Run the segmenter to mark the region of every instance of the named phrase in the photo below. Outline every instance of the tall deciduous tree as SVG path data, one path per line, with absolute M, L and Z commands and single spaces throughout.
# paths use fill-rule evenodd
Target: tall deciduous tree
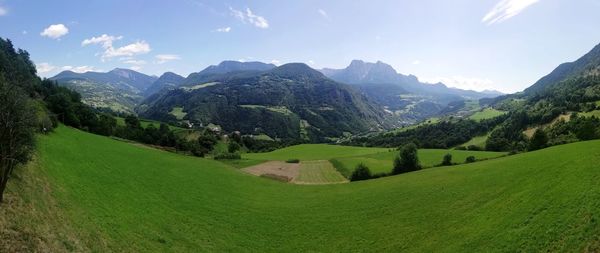
M 34 136 L 36 124 L 35 113 L 28 96 L 20 87 L 8 84 L 2 76 L 0 76 L 0 202 L 3 202 L 3 194 L 13 170 L 17 164 L 28 161 L 34 148 Z
M 399 155 L 394 161 L 394 167 L 392 173 L 397 174 L 418 170 L 421 168 L 417 152 L 417 146 L 413 142 L 402 147 L 400 151 Z

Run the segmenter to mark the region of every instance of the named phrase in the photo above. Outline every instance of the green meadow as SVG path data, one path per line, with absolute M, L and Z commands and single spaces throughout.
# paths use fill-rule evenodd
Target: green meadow
M 482 110 L 475 113 L 469 117 L 470 119 L 478 121 L 486 119 L 494 118 L 503 115 L 507 113 L 505 111 L 501 111 L 493 108 L 486 108 Z
M 291 159 L 298 159 L 302 161 L 311 160 L 326 160 L 338 157 L 347 157 L 386 152 L 390 150 L 386 148 L 353 147 L 323 144 L 303 144 L 301 145 L 292 146 L 265 153 L 254 153 L 244 154 L 243 157 L 247 159 L 258 160 L 270 160 L 285 161 Z
M 300 185 L 284 183 L 243 173 L 229 165 L 217 161 L 175 154 L 101 137 L 62 126 L 49 136 L 40 136 L 37 159 L 22 177 L 47 178 L 49 186 L 29 189 L 31 199 L 46 198 L 43 205 L 38 201 L 31 202 L 30 212 L 39 212 L 49 205 L 51 212 L 41 212 L 40 227 L 57 228 L 47 230 L 53 243 L 67 251 L 117 252 L 441 252 L 594 252 L 600 250 L 600 227 L 598 221 L 600 214 L 600 141 L 580 142 L 517 155 L 451 167 L 437 167 L 400 175 L 352 183 L 323 185 Z M 264 159 L 278 158 L 315 159 L 335 155 L 372 155 L 382 150 L 344 147 L 343 152 L 324 146 L 299 146 L 260 155 Z M 446 151 L 432 151 L 430 163 L 437 162 Z M 12 180 L 8 189 L 20 189 L 21 180 Z M 429 156 L 420 151 L 423 163 L 427 165 Z M 26 215 L 14 223 L 28 224 Z

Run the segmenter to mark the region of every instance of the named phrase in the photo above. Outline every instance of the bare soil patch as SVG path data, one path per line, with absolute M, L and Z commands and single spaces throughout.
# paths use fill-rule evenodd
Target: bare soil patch
M 261 176 L 271 178 L 276 178 L 277 180 L 289 182 L 292 181 L 299 176 L 300 168 L 300 164 L 296 163 L 288 163 L 280 161 L 270 161 L 264 163 L 249 167 L 242 170 L 246 172 L 257 176 Z

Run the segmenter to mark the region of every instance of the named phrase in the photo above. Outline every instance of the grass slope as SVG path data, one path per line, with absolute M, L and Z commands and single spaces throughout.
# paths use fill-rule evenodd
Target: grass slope
M 427 167 L 432 167 L 441 163 L 444 155 L 449 153 L 452 154 L 452 161 L 455 163 L 464 163 L 467 156 L 474 156 L 478 159 L 484 159 L 495 158 L 507 154 L 504 152 L 472 151 L 452 150 L 430 149 L 421 149 L 417 151 L 422 166 Z M 386 173 L 391 172 L 393 165 L 393 161 L 400 151 L 393 151 L 391 152 L 380 153 L 362 156 L 339 158 L 335 158 L 341 165 L 341 166 L 351 173 L 358 164 L 362 163 L 369 167 L 372 173 Z
M 271 152 L 263 153 L 250 153 L 242 155 L 244 158 L 256 160 L 273 160 L 284 161 L 290 159 L 298 159 L 302 161 L 311 160 L 325 160 L 337 157 L 345 157 L 363 155 L 390 151 L 386 148 L 369 148 L 345 146 L 321 144 L 301 144 L 303 145 L 298 145 L 276 150 Z
M 487 140 L 488 139 L 491 132 L 485 135 L 477 136 L 472 138 L 472 139 L 465 143 L 458 146 L 460 146 L 467 147 L 472 145 L 484 148 Z
M 332 252 L 372 251 L 381 252 L 484 252 L 600 251 L 600 169 L 600 141 L 584 142 L 554 147 L 534 152 L 465 165 L 430 169 L 402 175 L 354 183 L 311 186 L 286 184 L 245 174 L 218 162 L 173 154 L 128 144 L 62 127 L 51 136 L 42 137 L 39 144 L 40 161 L 51 180 L 58 204 L 86 247 L 94 251 L 146 252 L 150 251 L 173 252 L 231 251 L 236 252 L 300 252 L 305 251 Z
M 298 177 L 294 182 L 301 184 L 318 184 L 337 183 L 341 183 L 349 181 L 339 173 L 333 166 L 329 161 L 323 160 L 318 161 L 303 161 L 300 165 L 300 172 Z
M 486 108 L 482 110 L 475 113 L 468 118 L 478 121 L 486 119 L 494 118 L 503 115 L 507 113 L 504 111 L 497 110 L 493 108 Z

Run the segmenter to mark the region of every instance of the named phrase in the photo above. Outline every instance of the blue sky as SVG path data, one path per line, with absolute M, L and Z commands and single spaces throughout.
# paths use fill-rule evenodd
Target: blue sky
M 413 74 L 425 81 L 442 81 L 451 86 L 480 90 L 494 89 L 506 92 L 521 91 L 561 63 L 575 60 L 600 42 L 600 0 L 437 0 L 405 1 L 401 0 L 337 1 L 204 1 L 200 0 L 146 1 L 105 0 L 101 1 L 44 1 L 0 0 L 0 36 L 11 39 L 16 46 L 29 51 L 42 76 L 51 76 L 65 69 L 107 71 L 116 67 L 132 68 L 148 74 L 158 75 L 168 70 L 185 76 L 223 60 L 261 61 L 282 64 L 290 62 L 305 62 L 315 68 L 329 67 L 344 68 L 351 60 L 382 61 L 390 64 L 400 73 Z

